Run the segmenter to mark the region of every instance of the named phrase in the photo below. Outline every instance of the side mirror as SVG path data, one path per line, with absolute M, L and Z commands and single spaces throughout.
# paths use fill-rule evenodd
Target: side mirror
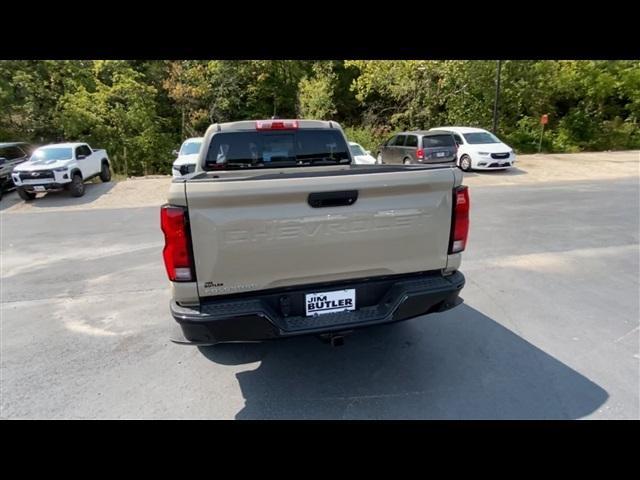
M 179 157 L 179 151 L 177 150 L 173 150 L 172 154 L 177 157 L 178 155 Z
M 83 154 L 77 155 L 77 160 L 81 160 L 86 158 L 87 156 Z

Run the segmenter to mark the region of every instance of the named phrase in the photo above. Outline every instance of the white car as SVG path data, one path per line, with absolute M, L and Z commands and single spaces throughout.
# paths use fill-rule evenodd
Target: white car
M 184 141 L 179 151 L 173 151 L 174 155 L 177 155 L 177 159 L 173 162 L 172 171 L 172 177 L 178 177 L 194 172 L 203 138 L 201 137 L 193 137 L 195 138 L 190 138 Z
M 440 127 L 429 129 L 432 130 L 446 131 L 452 133 L 458 146 L 457 159 L 457 164 L 463 171 L 478 170 L 487 170 L 504 169 L 512 167 L 515 163 L 516 159 L 515 151 L 491 133 L 483 129 L 468 127 Z
M 353 142 L 349 142 L 349 147 L 354 160 L 354 164 L 377 164 L 378 162 L 370 153 L 369 151 L 365 151 L 362 146 L 357 143 Z
M 69 190 L 73 196 L 79 197 L 85 194 L 85 181 L 98 176 L 104 183 L 111 180 L 110 162 L 105 150 L 101 149 L 94 150 L 85 143 L 60 143 L 40 147 L 33 152 L 29 160 L 16 166 L 12 173 L 12 179 L 21 198 L 26 201 L 33 200 L 38 192 Z

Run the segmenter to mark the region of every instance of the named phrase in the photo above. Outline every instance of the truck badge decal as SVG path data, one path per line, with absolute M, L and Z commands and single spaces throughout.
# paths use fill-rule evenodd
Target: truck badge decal
M 209 281 L 204 283 L 204 293 L 208 295 L 217 294 L 233 293 L 247 290 L 251 290 L 257 288 L 257 284 L 244 284 L 232 285 L 224 286 L 225 284 L 221 282 L 216 283 L 216 282 Z

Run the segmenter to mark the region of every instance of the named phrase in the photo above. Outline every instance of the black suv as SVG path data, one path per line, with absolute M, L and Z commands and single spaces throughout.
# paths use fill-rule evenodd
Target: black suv
M 410 131 L 396 134 L 378 148 L 377 157 L 378 163 L 397 164 L 419 164 L 456 162 L 457 146 L 454 137 L 450 132 L 440 131 Z

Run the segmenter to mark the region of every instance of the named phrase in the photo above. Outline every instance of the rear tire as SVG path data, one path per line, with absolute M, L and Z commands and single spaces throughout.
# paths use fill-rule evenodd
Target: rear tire
M 22 200 L 26 201 L 30 201 L 35 199 L 36 195 L 35 193 L 29 192 L 24 189 L 25 188 L 19 187 L 17 189 L 18 194 Z
M 407 158 L 406 157 L 403 161 L 403 164 L 406 165 L 410 165 L 412 164 L 411 159 Z
M 471 169 L 471 161 L 469 156 L 465 154 L 460 159 L 460 166 L 459 164 L 460 169 L 464 171 L 465 172 L 469 172 Z
M 100 178 L 103 183 L 109 182 L 111 179 L 111 174 L 110 169 L 108 163 L 107 164 L 106 162 L 102 164 L 102 166 L 100 174 Z
M 73 197 L 80 197 L 84 195 L 85 191 L 85 186 L 82 178 L 80 174 L 77 173 L 73 175 L 71 183 L 69 189 Z

